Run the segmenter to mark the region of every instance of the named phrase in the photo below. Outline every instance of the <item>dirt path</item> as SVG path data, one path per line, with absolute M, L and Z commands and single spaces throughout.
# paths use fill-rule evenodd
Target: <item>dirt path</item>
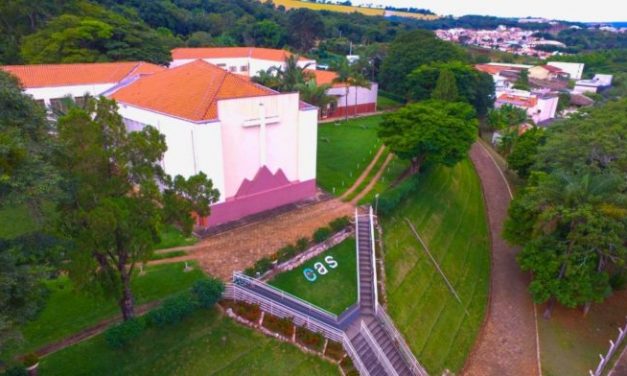
M 512 375 L 523 376 L 540 374 L 538 354 L 538 342 L 535 309 L 527 289 L 529 281 L 528 275 L 522 272 L 516 262 L 515 257 L 518 249 L 507 244 L 501 236 L 502 230 L 511 196 L 511 191 L 502 173 L 485 148 L 476 142 L 469 153 L 481 181 L 491 232 L 492 257 L 491 268 L 491 294 L 486 321 L 463 370 L 463 375 L 484 376 L 493 376 Z
M 67 337 L 60 341 L 51 343 L 36 350 L 36 354 L 40 357 L 43 357 L 86 340 L 103 332 L 110 326 L 118 322 L 122 321 L 122 317 L 120 313 L 119 315 L 106 319 L 91 327 L 80 331 Z M 156 301 L 148 303 L 136 307 L 135 310 L 136 315 L 140 316 L 145 314 L 153 308 L 160 304 L 160 301 Z
M 294 243 L 301 237 L 306 237 L 310 238 L 315 230 L 326 225 L 334 219 L 343 216 L 353 216 L 355 207 L 338 199 L 331 199 L 304 207 L 263 220 L 239 227 L 232 230 L 208 237 L 193 246 L 179 248 L 189 252 L 185 256 L 153 261 L 148 264 L 159 264 L 177 262 L 189 260 L 197 260 L 202 269 L 214 276 L 220 277 L 225 280 L 230 279 L 234 271 L 240 271 L 252 265 L 256 260 L 274 253 L 283 246 Z
M 343 200 L 350 196 L 361 184 L 368 176 L 385 150 L 385 146 L 382 145 L 379 149 L 375 156 L 370 163 L 353 184 L 344 194 L 340 196 L 340 200 Z
M 394 157 L 395 156 L 390 152 L 382 165 L 373 178 L 365 188 L 356 196 L 351 200 L 351 204 L 355 205 L 372 190 L 381 177 L 387 167 Z

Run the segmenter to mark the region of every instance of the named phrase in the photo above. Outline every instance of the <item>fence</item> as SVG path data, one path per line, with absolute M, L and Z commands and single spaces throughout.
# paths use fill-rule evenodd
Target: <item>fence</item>
M 379 308 L 377 312 L 376 316 L 382 324 L 387 333 L 392 337 L 399 350 L 401 355 L 412 372 L 417 375 L 424 376 L 428 376 L 428 374 L 412 353 L 409 347 L 402 336 L 398 331 L 390 318 L 382 307 Z
M 249 287 L 253 287 L 267 292 L 273 295 L 278 295 L 281 299 L 289 301 L 300 306 L 305 309 L 326 317 L 331 320 L 338 321 L 338 316 L 320 307 L 314 305 L 304 300 L 282 290 L 276 288 L 261 281 L 238 272 L 233 273 L 233 284 Z
M 343 342 L 345 334 L 341 330 L 316 319 L 308 315 L 303 314 L 288 307 L 238 285 L 229 282 L 227 285 L 223 296 L 226 298 L 236 300 L 258 305 L 263 311 L 282 318 L 291 318 L 294 324 L 298 326 L 305 327 L 315 332 L 319 332 L 325 337 L 334 341 Z
M 376 314 L 379 308 L 378 299 L 378 288 L 377 275 L 376 262 L 375 245 L 374 226 L 374 222 L 373 209 L 371 205 L 369 208 L 370 236 L 371 240 L 371 261 L 373 280 L 373 285 L 374 303 L 373 301 L 375 314 Z
M 394 376 L 398 376 L 398 374 L 394 367 L 389 360 L 366 325 L 365 325 L 364 321 L 361 321 L 360 326 L 360 332 L 363 336 L 382 366 L 383 366 L 385 370 L 387 375 Z
M 360 281 L 359 254 L 359 217 L 358 210 L 356 207 L 355 212 L 355 233 L 356 255 L 357 277 L 357 289 L 358 295 L 357 304 L 359 305 L 361 302 L 361 290 Z
M 600 376 L 603 374 L 605 367 L 606 367 L 618 348 L 620 347 L 622 342 L 627 335 L 627 322 L 623 328 L 618 328 L 619 333 L 618 337 L 615 342 L 610 339 L 610 347 L 604 358 L 603 354 L 599 354 L 600 358 L 600 361 L 595 371 L 590 370 L 589 372 L 591 376 Z

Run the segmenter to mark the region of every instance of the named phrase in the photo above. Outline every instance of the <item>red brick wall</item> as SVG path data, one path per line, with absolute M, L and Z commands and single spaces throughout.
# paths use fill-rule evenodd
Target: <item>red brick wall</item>
M 360 104 L 355 106 L 341 107 L 336 108 L 335 110 L 327 115 L 327 118 L 331 118 L 344 117 L 347 111 L 349 116 L 352 116 L 356 114 L 369 113 L 376 111 L 376 103 L 368 103 L 366 104 Z

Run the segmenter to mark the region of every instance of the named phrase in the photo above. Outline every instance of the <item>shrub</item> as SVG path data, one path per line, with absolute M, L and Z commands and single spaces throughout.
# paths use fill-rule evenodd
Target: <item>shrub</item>
M 262 274 L 272 268 L 272 264 L 273 264 L 272 260 L 268 257 L 264 257 L 260 259 L 254 264 L 254 270 L 255 274 L 260 273 L 258 274 Z
M 133 340 L 141 335 L 145 327 L 143 319 L 134 318 L 123 322 L 106 330 L 104 334 L 105 340 L 110 347 L 117 348 L 121 348 L 125 346 Z
M 283 262 L 288 260 L 295 256 L 297 253 L 298 255 L 298 250 L 295 246 L 291 245 L 289 245 L 282 248 L 277 252 L 278 256 L 278 258 L 277 258 L 279 262 Z
M 339 361 L 343 358 L 345 354 L 343 346 L 340 342 L 333 341 L 329 340 L 327 344 L 327 346 L 325 350 L 325 355 L 331 358 Z
M 315 231 L 313 235 L 313 239 L 315 243 L 321 243 L 330 237 L 331 233 L 331 229 L 328 227 L 321 227 Z
M 197 305 L 205 309 L 213 306 L 221 297 L 224 290 L 224 285 L 222 281 L 216 278 L 210 277 L 195 282 L 191 289 L 192 296 Z
M 248 276 L 253 277 L 255 276 L 255 271 L 254 267 L 249 267 L 244 270 L 244 274 Z
M 316 351 L 321 351 L 323 347 L 324 343 L 324 337 L 319 333 L 313 332 L 303 327 L 296 327 L 296 337 L 299 342 L 309 348 Z
M 407 196 L 415 191 L 418 185 L 419 175 L 414 175 L 401 183 L 397 186 L 384 192 L 379 198 L 377 208 L 378 214 L 387 215 L 391 213 Z
M 344 370 L 344 374 L 347 376 L 358 376 L 359 374 L 353 364 L 352 359 L 348 356 L 346 356 L 340 363 L 340 367 Z
M 291 318 L 280 318 L 276 316 L 269 314 L 264 315 L 263 326 L 272 331 L 280 334 L 286 337 L 291 337 L 293 333 L 294 324 Z
M 301 238 L 299 238 L 296 243 L 296 247 L 300 253 L 304 251 L 308 248 L 309 242 L 309 241 L 307 238 L 303 237 Z
M 179 322 L 194 311 L 195 307 L 189 294 L 179 294 L 181 295 L 166 299 L 160 307 L 151 311 L 147 316 L 147 319 L 150 324 L 159 327 L 175 324 Z
M 344 229 L 350 224 L 350 220 L 349 217 L 345 216 L 336 219 L 332 221 L 329 225 L 333 232 L 337 232 Z
M 260 319 L 261 311 L 258 305 L 246 303 L 246 302 L 230 300 L 223 300 L 220 304 L 225 308 L 231 308 L 235 314 L 247 320 L 252 322 L 256 322 Z

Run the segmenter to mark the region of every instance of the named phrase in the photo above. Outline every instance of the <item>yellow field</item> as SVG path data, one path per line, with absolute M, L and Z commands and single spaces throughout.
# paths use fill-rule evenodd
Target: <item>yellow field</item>
M 440 16 L 434 15 L 428 15 L 416 13 L 403 12 L 397 11 L 386 11 L 386 15 L 393 16 L 412 18 L 430 20 L 438 19 L 439 17 Z
M 309 2 L 297 0 L 272 0 L 276 6 L 283 6 L 287 9 L 300 8 L 306 8 L 314 10 L 325 10 L 337 12 L 348 13 L 356 12 L 371 16 L 384 16 L 386 10 L 371 8 L 339 5 L 335 4 L 325 4 Z M 425 15 L 403 12 L 389 11 L 388 14 L 401 17 L 407 17 L 425 19 L 432 19 L 439 18 L 436 16 Z

